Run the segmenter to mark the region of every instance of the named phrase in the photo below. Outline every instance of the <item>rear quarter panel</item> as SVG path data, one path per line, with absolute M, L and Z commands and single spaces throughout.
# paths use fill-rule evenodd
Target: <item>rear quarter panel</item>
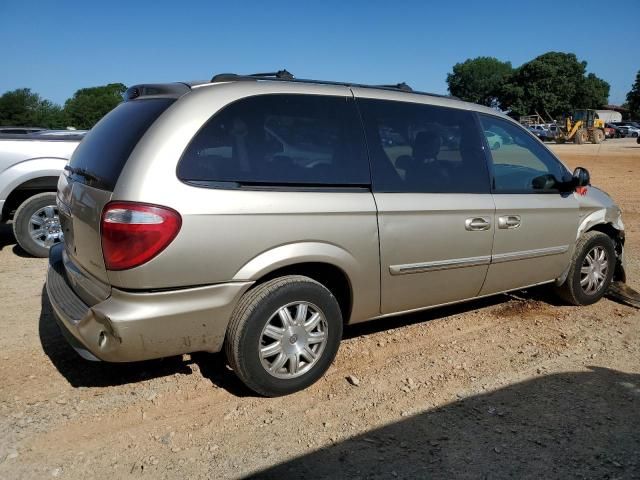
M 145 289 L 170 288 L 183 286 L 255 280 L 281 267 L 308 262 L 322 262 L 331 264 L 343 270 L 350 280 L 353 296 L 352 322 L 379 314 L 379 251 L 376 212 L 372 195 L 368 192 L 358 193 L 252 191 L 217 190 L 177 185 L 171 196 L 171 207 L 182 213 L 183 223 L 179 235 L 165 251 L 145 265 L 123 272 L 108 272 L 111 285 L 122 288 Z

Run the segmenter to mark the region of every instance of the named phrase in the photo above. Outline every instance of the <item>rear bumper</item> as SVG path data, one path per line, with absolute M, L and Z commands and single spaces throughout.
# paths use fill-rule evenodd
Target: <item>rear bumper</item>
M 145 360 L 199 351 L 218 352 L 222 347 L 228 322 L 233 309 L 241 295 L 249 288 L 252 282 L 237 282 L 185 289 L 146 293 L 132 293 L 113 288 L 109 298 L 91 307 L 85 304 L 73 290 L 68 282 L 62 260 L 62 245 L 51 248 L 46 287 L 55 317 L 69 343 L 85 359 L 121 362 Z

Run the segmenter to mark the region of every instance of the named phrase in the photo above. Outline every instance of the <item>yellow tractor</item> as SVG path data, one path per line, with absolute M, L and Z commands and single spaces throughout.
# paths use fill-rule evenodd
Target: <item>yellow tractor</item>
M 600 120 L 596 111 L 589 109 L 580 109 L 574 111 L 571 116 L 566 117 L 563 124 L 559 124 L 556 136 L 556 143 L 564 143 L 568 141 L 573 141 L 577 144 L 583 144 L 589 142 L 597 144 L 601 143 L 605 138 L 605 131 L 604 133 L 605 123 L 601 118 Z

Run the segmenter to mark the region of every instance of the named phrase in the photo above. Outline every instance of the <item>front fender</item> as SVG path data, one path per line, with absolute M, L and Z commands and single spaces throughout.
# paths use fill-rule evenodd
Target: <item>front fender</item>
M 608 224 L 620 232 L 624 232 L 624 225 L 619 210 L 615 207 L 609 207 L 600 209 L 593 212 L 584 217 L 581 222 L 578 229 L 576 238 L 580 238 L 584 233 L 590 230 L 597 225 Z
M 598 209 L 588 214 L 581 220 L 577 231 L 576 240 L 580 238 L 584 233 L 589 231 L 600 225 L 612 227 L 618 232 L 618 238 L 624 240 L 624 226 L 619 208 L 613 204 Z M 624 241 L 619 242 L 619 254 L 615 277 L 619 280 L 626 281 L 626 262 L 624 248 Z M 561 285 L 565 281 L 571 266 L 569 264 L 560 277 L 556 281 L 556 285 Z

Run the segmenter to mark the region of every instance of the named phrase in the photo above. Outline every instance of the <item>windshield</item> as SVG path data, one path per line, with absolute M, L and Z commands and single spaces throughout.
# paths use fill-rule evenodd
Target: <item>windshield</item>
M 574 112 L 573 116 L 573 120 L 575 121 L 584 120 L 586 117 L 585 113 L 587 113 L 583 110 L 578 110 Z

